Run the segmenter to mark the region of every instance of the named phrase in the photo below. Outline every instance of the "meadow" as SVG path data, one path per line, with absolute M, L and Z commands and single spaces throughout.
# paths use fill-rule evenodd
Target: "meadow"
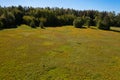
M 90 28 L 84 29 L 75 28 L 72 26 L 67 26 L 52 28 L 54 27 L 49 27 L 45 29 L 39 29 L 41 28 L 33 29 L 25 25 L 21 25 L 23 26 L 20 26 L 16 29 L 9 29 L 1 30 L 0 33 L 0 80 L 120 80 L 120 32 L 115 29 L 110 31 L 95 29 L 97 28 Z

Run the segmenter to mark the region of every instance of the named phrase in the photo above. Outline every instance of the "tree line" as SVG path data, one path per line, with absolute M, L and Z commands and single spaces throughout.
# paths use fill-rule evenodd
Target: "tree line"
M 14 6 L 10 6 L 12 7 L 0 7 L 0 29 L 13 28 L 17 28 L 18 25 L 25 24 L 31 26 L 33 28 L 39 27 L 44 28 L 44 26 L 50 26 L 54 27 L 57 26 L 70 25 L 74 25 L 76 27 L 82 27 L 84 25 L 89 27 L 92 26 L 96 26 L 101 29 L 106 29 L 106 30 L 110 29 L 110 26 L 114 26 L 119 27 L 120 25 L 120 13 L 116 14 L 114 13 L 116 12 L 108 12 L 104 11 L 102 12 L 95 10 L 76 10 L 72 9 L 56 8 L 58 7 L 52 8 L 48 7 L 44 8 L 36 7 L 37 8 L 31 7 Z

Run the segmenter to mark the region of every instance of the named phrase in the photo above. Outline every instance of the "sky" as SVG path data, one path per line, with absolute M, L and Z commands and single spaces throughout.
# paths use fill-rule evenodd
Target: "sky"
M 25 6 L 40 7 L 58 7 L 62 8 L 60 7 L 66 8 L 70 8 L 78 10 L 92 10 L 107 11 L 115 11 L 116 13 L 120 13 L 120 0 L 0 0 L 0 6 L 16 6 L 20 5 Z

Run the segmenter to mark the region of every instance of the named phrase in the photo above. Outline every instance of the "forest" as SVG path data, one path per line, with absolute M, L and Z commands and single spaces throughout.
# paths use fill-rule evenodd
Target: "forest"
M 33 28 L 39 27 L 40 26 L 42 28 L 50 26 L 54 27 L 56 26 L 71 25 L 75 25 L 75 27 L 82 27 L 84 25 L 89 27 L 92 26 L 96 26 L 100 29 L 110 30 L 110 26 L 114 26 L 119 27 L 120 25 L 120 13 L 117 13 L 117 14 L 113 11 L 114 12 L 110 12 L 102 11 L 102 12 L 95 10 L 77 10 L 71 9 L 57 8 L 59 7 L 52 8 L 48 7 L 44 8 L 36 7 L 37 8 L 31 7 L 23 7 L 19 5 L 19 6 L 4 7 L 0 7 L 0 29 L 13 28 L 17 28 L 18 25 L 25 24 L 32 27 Z

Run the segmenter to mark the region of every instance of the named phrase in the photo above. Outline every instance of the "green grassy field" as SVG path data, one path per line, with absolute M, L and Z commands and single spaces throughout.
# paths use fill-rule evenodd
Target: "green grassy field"
M 41 28 L 34 29 L 28 28 L 28 27 L 24 25 L 16 29 L 11 29 L 1 30 L 0 33 L 0 80 L 120 80 L 120 34 L 119 32 L 111 31 L 107 31 L 95 29 L 81 29 L 75 28 L 72 26 L 68 26 L 52 28 L 40 29 Z

